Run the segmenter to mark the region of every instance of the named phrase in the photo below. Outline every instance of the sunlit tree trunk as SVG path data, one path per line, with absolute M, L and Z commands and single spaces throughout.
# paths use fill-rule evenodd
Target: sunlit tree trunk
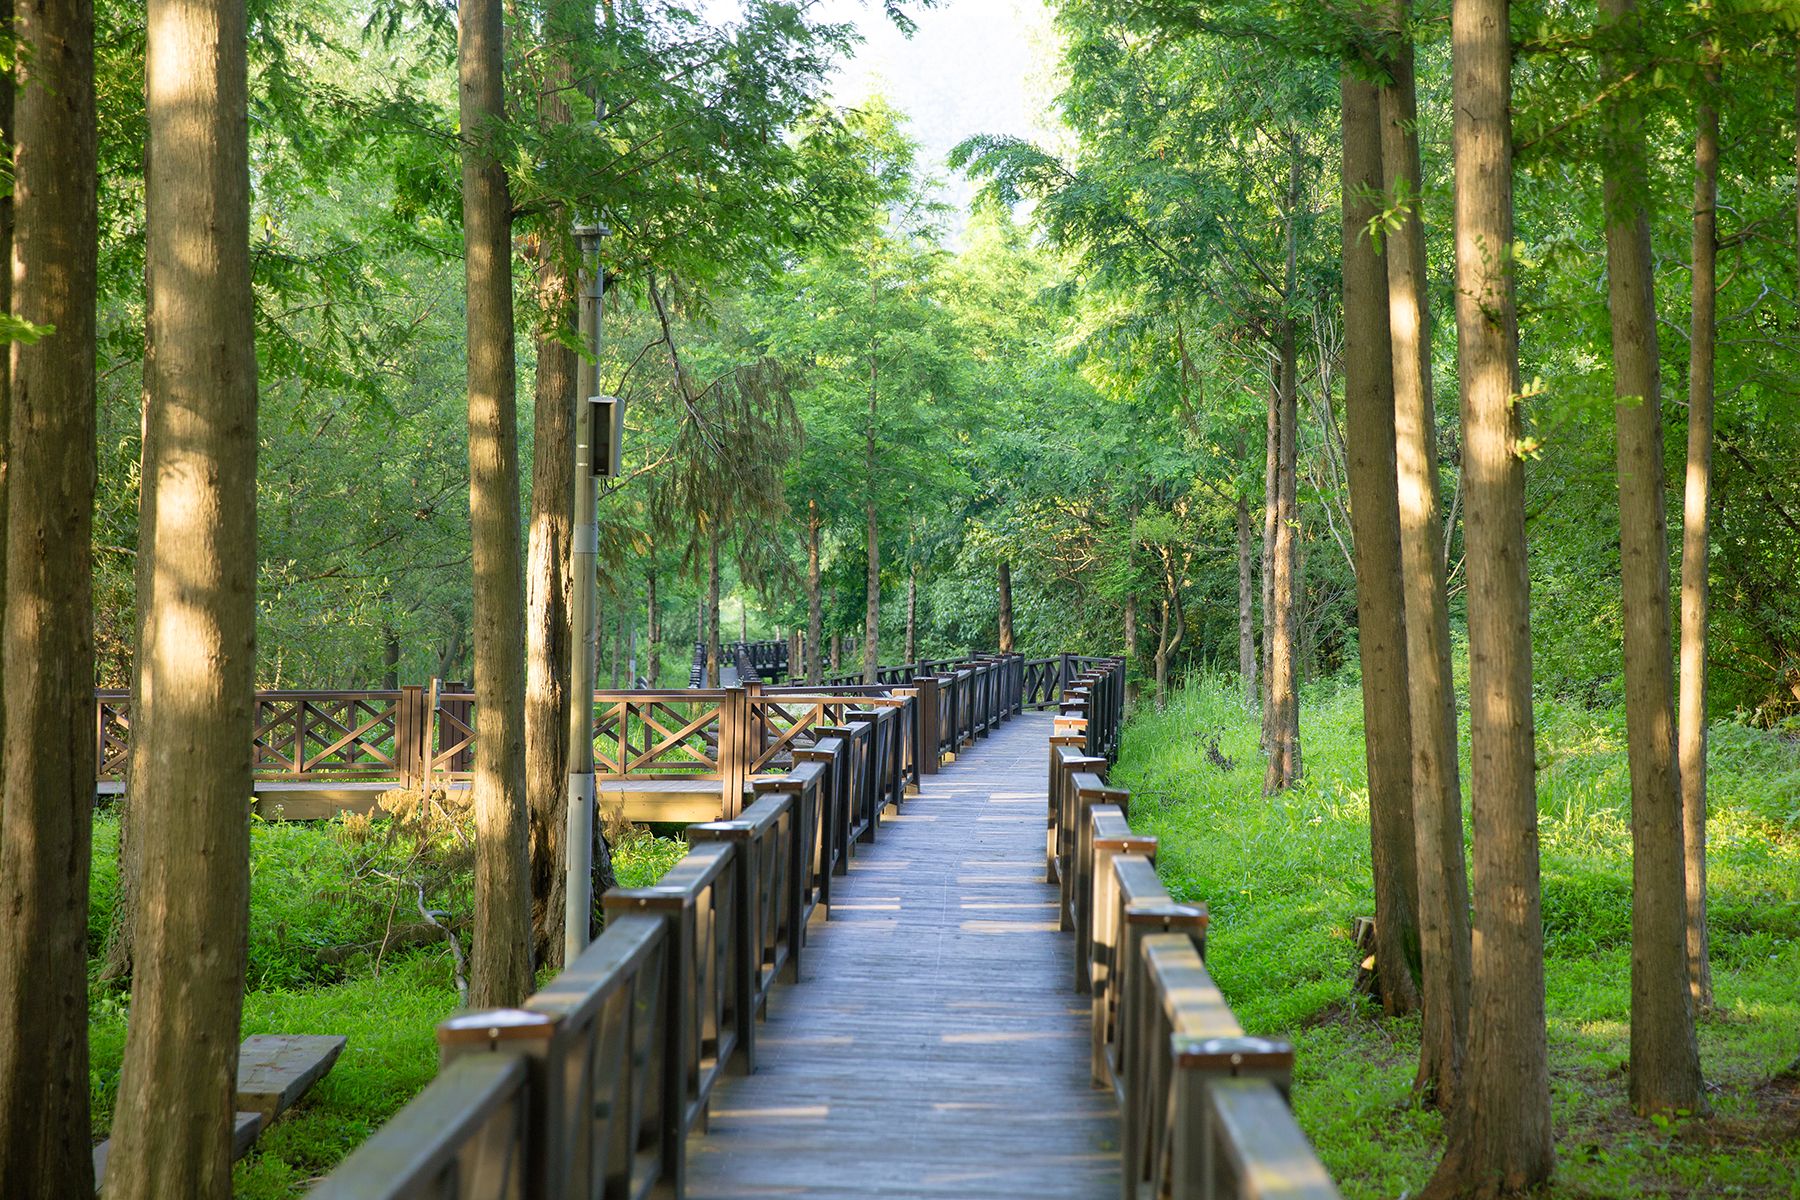
M 1259 694 L 1261 706 L 1260 748 L 1267 754 L 1273 748 L 1275 712 L 1271 691 L 1273 679 L 1272 660 L 1275 639 L 1274 559 L 1280 507 L 1279 471 L 1281 440 L 1280 432 L 1279 373 L 1277 368 L 1267 394 L 1266 419 L 1263 531 L 1259 569 L 1261 586 L 1262 666 Z
M 535 424 L 526 583 L 525 780 L 529 811 L 532 941 L 536 963 L 561 966 L 565 914 L 563 837 L 567 821 L 568 711 L 571 664 L 571 552 L 573 504 L 575 352 L 569 345 L 575 326 L 575 282 L 560 247 L 547 235 L 536 272 L 540 303 L 550 322 L 536 337 Z M 567 70 L 553 70 L 540 103 L 546 123 L 568 123 Z M 566 220 L 546 222 L 558 229 Z
M 1714 423 L 1717 237 L 1716 222 L 1719 139 L 1716 68 L 1711 70 L 1702 86 L 1708 89 L 1697 111 L 1695 199 L 1693 205 L 1688 425 L 1682 559 L 1679 688 L 1679 759 L 1681 780 L 1687 913 L 1686 938 L 1690 992 L 1697 1011 L 1711 1008 L 1713 1001 L 1708 932 L 1706 867 L 1707 661 L 1709 606 L 1709 519 Z
M 1159 708 L 1166 704 L 1169 667 L 1176 652 L 1184 638 L 1185 626 L 1179 589 L 1179 575 L 1173 564 L 1172 555 L 1165 548 L 1163 552 L 1164 566 L 1164 594 L 1161 600 L 1156 650 L 1154 656 L 1154 671 L 1156 703 Z
M 233 1099 L 246 959 L 249 813 L 255 670 L 257 382 L 250 266 L 245 6 L 241 0 L 151 0 L 147 9 L 146 325 L 144 487 L 151 558 L 141 595 L 140 694 L 154 698 L 151 720 L 134 731 L 134 817 L 139 859 L 132 1012 L 121 1071 L 104 1192 L 115 1200 L 231 1196 Z
M 1003 559 L 998 564 L 998 631 L 999 653 L 1010 654 L 1015 649 L 1014 619 L 1010 563 Z
M 809 500 L 807 529 L 808 539 L 807 593 L 808 605 L 808 622 L 806 634 L 806 656 L 805 677 L 808 685 L 817 686 L 821 683 L 822 623 L 821 573 L 820 547 L 821 523 L 817 502 Z M 831 669 L 836 670 L 835 654 Z
M 1393 376 L 1386 303 L 1386 266 L 1368 228 L 1377 211 L 1381 176 L 1379 104 L 1375 87 L 1346 70 L 1341 77 L 1343 261 L 1346 457 L 1351 504 L 1375 905 L 1376 963 L 1383 1009 L 1394 1016 L 1416 1010 L 1419 1000 L 1414 968 L 1418 938 L 1409 715 L 1395 464 Z M 1247 514 L 1240 507 L 1240 559 L 1247 554 Z
M 502 10 L 500 0 L 464 0 L 459 7 L 459 67 L 465 255 L 471 536 L 473 545 L 475 741 L 472 795 L 477 834 L 475 908 L 469 1001 L 476 1007 L 516 1005 L 529 993 L 532 983 L 524 730 L 524 605 L 520 537 L 511 256 L 511 203 L 505 171 L 490 143 L 504 117 Z
M 1264 792 L 1274 794 L 1298 782 L 1302 774 L 1298 693 L 1298 611 L 1302 585 L 1298 574 L 1297 437 L 1298 370 L 1297 328 L 1293 315 L 1285 310 L 1278 319 L 1279 376 L 1277 393 L 1279 448 L 1276 467 L 1278 508 L 1274 534 L 1273 575 L 1274 635 L 1270 658 L 1270 706 L 1274 711 Z M 1293 298 L 1298 282 L 1298 211 L 1304 166 L 1296 135 L 1292 138 L 1288 187 L 1284 202 L 1286 258 L 1283 287 L 1283 301 Z
M 1255 580 L 1254 551 L 1248 498 L 1240 493 L 1236 506 L 1238 589 L 1238 646 L 1240 682 L 1246 704 L 1256 704 L 1258 691 L 1258 680 L 1254 598 Z
M 86 0 L 26 5 L 16 23 L 19 72 L 14 191 L 19 224 L 7 250 L 20 285 L 7 312 L 55 331 L 34 344 L 14 342 L 0 381 L 0 414 L 10 431 L 0 435 L 0 469 L 13 483 L 10 507 L 0 507 L 0 561 L 4 561 L 3 677 L 21 684 L 4 705 L 0 837 L 0 1093 L 0 1196 L 92 1197 L 86 944 L 94 775 L 94 666 L 91 544 L 96 472 L 95 429 L 96 145 L 92 5 Z M 10 78 L 1 100 L 5 129 L 14 130 Z M 11 211 L 0 213 L 0 237 L 10 233 Z M 3 29 L 15 33 L 10 4 Z
M 829 670 L 834 677 L 842 672 L 842 656 L 843 636 L 841 632 L 835 631 L 831 634 L 830 641 Z
M 1408 688 L 1422 1012 L 1421 1050 L 1414 1090 L 1446 1109 L 1453 1107 L 1468 1031 L 1472 955 L 1453 673 L 1439 492 L 1425 234 L 1421 216 L 1421 164 L 1417 130 L 1415 67 L 1408 0 L 1395 0 L 1389 8 L 1388 81 L 1380 90 L 1383 187 L 1389 211 L 1398 215 L 1386 236 L 1387 301 L 1393 370 L 1397 492 L 1407 648 L 1405 676 Z
M 1458 0 L 1452 11 L 1456 251 L 1456 308 L 1467 515 L 1475 929 L 1470 1042 L 1455 1106 L 1448 1115 L 1446 1153 L 1424 1194 L 1434 1197 L 1497 1197 L 1530 1193 L 1549 1177 L 1553 1160 L 1544 1001 L 1523 465 L 1519 442 L 1517 331 L 1512 272 L 1513 219 L 1508 0 Z
M 1670 646 L 1669 587 L 1659 369 L 1643 133 L 1636 107 L 1615 104 L 1608 120 L 1608 145 L 1604 160 L 1608 276 L 1615 380 L 1628 756 L 1632 788 L 1633 875 L 1632 944 L 1631 1099 L 1638 1112 L 1704 1109 L 1687 967 L 1685 881 Z M 1634 0 L 1601 0 L 1602 23 L 1635 35 L 1638 21 Z

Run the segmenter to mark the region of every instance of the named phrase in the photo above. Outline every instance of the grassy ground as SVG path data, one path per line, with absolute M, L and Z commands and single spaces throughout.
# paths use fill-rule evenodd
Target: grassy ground
M 1724 722 L 1713 730 L 1709 850 L 1713 956 L 1718 1010 L 1699 1025 L 1701 1052 L 1715 1116 L 1710 1120 L 1644 1121 L 1631 1116 L 1625 1095 L 1629 1013 L 1630 833 L 1622 714 L 1543 703 L 1537 713 L 1548 1020 L 1558 1167 L 1551 1195 L 1565 1198 L 1706 1197 L 1800 1198 L 1800 1088 L 1791 1075 L 1772 1081 L 1800 1050 L 1800 750 L 1787 738 Z M 1440 1120 L 1409 1102 L 1419 1037 L 1416 1021 L 1388 1021 L 1353 989 L 1352 919 L 1372 912 L 1360 690 L 1355 678 L 1316 684 L 1302 699 L 1305 784 L 1283 796 L 1263 798 L 1257 720 L 1235 695 L 1235 682 L 1194 682 L 1159 713 L 1145 703 L 1128 727 L 1115 780 L 1133 791 L 1133 826 L 1160 836 L 1160 869 L 1173 894 L 1210 905 L 1209 966 L 1248 1032 L 1292 1038 L 1296 1048 L 1296 1110 L 1301 1123 L 1351 1200 L 1401 1196 L 1426 1182 L 1441 1146 Z M 1205 741 L 1215 736 L 1231 770 L 1208 764 Z
M 247 1200 L 297 1197 L 411 1098 L 436 1074 L 435 1024 L 458 1005 L 448 948 L 441 942 L 397 952 L 377 953 L 388 928 L 418 923 L 416 885 L 424 884 L 429 907 L 466 919 L 473 904 L 467 863 L 440 845 L 422 855 L 416 839 L 388 839 L 382 822 L 361 836 L 347 836 L 342 823 L 276 824 L 253 824 L 249 988 L 243 1012 L 243 1033 L 346 1034 L 349 1043 L 335 1066 L 296 1109 L 264 1133 L 236 1171 L 236 1193 Z M 121 988 L 95 984 L 90 987 L 91 1086 L 96 1139 L 109 1133 L 125 1041 L 128 998 Z M 96 820 L 90 940 L 95 972 L 116 895 L 117 820 L 104 815 Z M 615 866 L 625 887 L 651 883 L 686 850 L 684 843 L 634 830 L 615 847 Z

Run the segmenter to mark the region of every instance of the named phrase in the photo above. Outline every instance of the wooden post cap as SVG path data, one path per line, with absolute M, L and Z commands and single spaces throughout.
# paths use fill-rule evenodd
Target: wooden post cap
M 503 1042 L 542 1040 L 550 1036 L 556 1024 L 556 1018 L 548 1014 L 520 1009 L 490 1009 L 455 1015 L 440 1023 L 436 1029 L 438 1045 L 466 1047 L 473 1044 L 487 1044 L 493 1049 Z

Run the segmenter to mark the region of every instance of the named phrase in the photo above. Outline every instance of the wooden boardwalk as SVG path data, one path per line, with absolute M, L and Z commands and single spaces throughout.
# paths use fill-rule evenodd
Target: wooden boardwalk
M 848 878 L 835 883 L 830 921 L 812 927 L 799 984 L 777 988 L 756 1041 L 758 1071 L 722 1080 L 712 1099 L 709 1131 L 689 1139 L 690 1200 L 786 1196 L 1038 1199 L 1115 1197 L 1120 1190 L 1116 1110 L 1111 1094 L 1089 1084 L 1089 1003 L 1073 991 L 1072 936 L 1057 933 L 1056 890 L 1043 881 L 1049 715 L 1028 714 L 1005 723 L 933 777 L 851 862 Z

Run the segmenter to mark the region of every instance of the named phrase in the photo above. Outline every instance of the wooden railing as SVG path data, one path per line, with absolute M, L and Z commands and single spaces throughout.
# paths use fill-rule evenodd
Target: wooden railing
M 1287 1100 L 1292 1081 L 1293 1048 L 1286 1041 L 1246 1036 L 1204 966 L 1208 914 L 1204 906 L 1175 902 L 1155 871 L 1156 838 L 1129 829 L 1129 792 L 1106 784 L 1105 773 L 1117 754 L 1125 684 L 1122 663 L 1085 663 L 1065 691 L 1050 747 L 1047 874 L 1058 885 L 1061 926 L 1076 937 L 1074 989 L 1091 997 L 1091 1070 L 1096 1084 L 1113 1090 L 1120 1109 L 1123 1200 L 1337 1200 L 1339 1194 L 1291 1115 Z
M 903 708 L 890 697 L 846 697 L 776 689 L 768 701 L 791 714 L 803 706 L 856 704 L 844 726 L 810 725 L 811 744 L 794 747 L 791 771 L 751 783 L 748 804 L 734 818 L 688 827 L 689 854 L 654 886 L 604 894 L 605 930 L 583 955 L 519 1008 L 462 1013 L 437 1026 L 441 1073 L 310 1193 L 317 1200 L 627 1200 L 685 1194 L 687 1136 L 703 1124 L 712 1092 L 723 1073 L 756 1068 L 756 1022 L 772 1001 L 774 982 L 799 980 L 809 920 L 829 916 L 832 877 L 844 873 L 858 845 L 875 840 L 885 806 L 904 803 L 897 769 Z M 991 720 L 1003 721 L 1011 710 L 996 707 Z
M 868 724 L 882 756 L 881 796 L 888 802 L 936 766 L 940 749 L 935 724 L 922 714 L 922 695 L 931 688 L 933 712 L 939 705 L 934 680 L 918 686 L 846 689 L 745 687 L 596 692 L 594 699 L 593 733 L 597 774 L 602 782 L 636 781 L 718 787 L 725 816 L 735 815 L 745 783 L 758 776 L 782 771 L 817 740 L 821 729 Z M 372 794 L 387 786 L 427 789 L 464 785 L 472 777 L 476 721 L 473 691 L 434 684 L 381 691 L 265 692 L 257 695 L 254 752 L 255 777 L 259 783 L 365 786 Z M 131 753 L 131 699 L 125 693 L 99 693 L 95 750 L 102 789 L 122 786 Z

